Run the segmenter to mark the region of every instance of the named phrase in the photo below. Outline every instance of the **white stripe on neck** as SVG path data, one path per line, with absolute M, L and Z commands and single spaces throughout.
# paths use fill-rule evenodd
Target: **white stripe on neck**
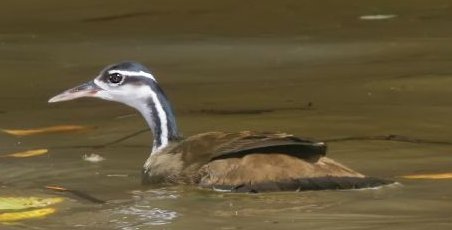
M 140 76 L 149 78 L 156 82 L 156 80 L 153 75 L 147 72 L 141 71 L 138 72 L 136 71 L 117 70 L 109 70 L 108 73 L 110 74 L 117 73 L 126 76 Z
M 151 154 L 157 152 L 168 145 L 168 138 L 169 140 L 168 131 L 168 122 L 167 115 L 163 107 L 158 98 L 157 94 L 149 88 L 150 94 L 155 107 L 156 107 L 157 113 L 156 115 L 160 121 L 160 131 L 161 129 L 160 144 L 162 144 L 158 147 L 154 146 Z
M 105 90 L 98 91 L 95 97 L 99 97 L 108 100 L 120 102 L 130 106 L 138 110 L 147 122 L 151 129 L 155 129 L 160 128 L 160 137 L 156 137 L 156 130 L 153 130 L 154 139 L 159 138 L 160 142 L 160 146 L 153 145 L 151 155 L 159 151 L 168 145 L 169 139 L 168 118 L 163 106 L 158 97 L 157 93 L 152 90 L 150 86 L 140 85 L 142 86 L 124 85 L 120 86 L 120 88 L 112 87 L 96 78 L 94 81 L 96 85 Z M 150 96 L 155 108 L 157 114 L 152 114 L 152 110 L 148 107 L 147 101 Z M 160 122 L 160 127 L 152 127 L 153 120 L 151 119 L 154 115 Z
M 124 88 L 122 90 L 130 92 L 133 91 L 136 97 L 130 98 L 124 95 L 122 102 L 126 104 L 139 110 L 151 128 L 155 129 L 159 128 L 161 132 L 159 137 L 154 136 L 155 139 L 159 138 L 160 142 L 160 146 L 153 145 L 151 155 L 159 151 L 168 145 L 169 139 L 168 120 L 167 115 L 164 109 L 162 104 L 159 99 L 157 93 L 152 90 L 150 86 L 141 86 L 137 87 L 133 86 L 121 86 Z M 155 107 L 156 114 L 152 114 L 152 111 L 147 102 L 149 95 Z M 154 115 L 159 121 L 160 127 L 152 127 L 152 123 L 157 126 L 153 120 Z M 156 130 L 151 130 L 153 131 L 153 135 L 157 135 Z

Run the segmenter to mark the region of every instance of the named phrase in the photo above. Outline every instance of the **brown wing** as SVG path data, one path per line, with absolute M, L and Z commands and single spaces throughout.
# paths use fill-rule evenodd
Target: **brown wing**
M 247 154 L 254 153 L 280 153 L 302 158 L 306 160 L 316 160 L 320 157 L 326 155 L 326 145 L 321 142 L 315 142 L 307 139 L 303 139 L 295 136 L 283 133 L 264 133 L 242 132 L 238 136 L 218 146 L 212 154 L 211 159 L 212 160 L 235 157 L 242 157 Z
M 212 132 L 195 135 L 188 138 L 172 148 L 167 149 L 167 153 L 183 153 L 182 159 L 187 166 L 191 164 L 203 164 L 213 160 L 228 158 L 235 158 L 254 153 L 278 153 L 290 155 L 310 161 L 315 161 L 326 154 L 326 144 L 319 142 L 315 142 L 308 139 L 303 139 L 289 134 L 281 133 L 263 133 L 247 131 L 234 133 L 218 132 Z
M 157 178 L 159 174 L 172 183 L 181 183 L 196 184 L 202 187 L 216 189 L 222 189 L 230 191 L 245 192 L 326 189 L 341 189 L 371 187 L 389 183 L 388 181 L 367 177 L 344 166 L 325 156 L 326 148 L 324 144 L 282 133 L 260 133 L 247 131 L 236 133 L 214 132 L 205 133 L 192 136 L 165 149 L 165 153 L 157 154 L 156 159 L 149 162 L 154 165 L 151 170 L 155 176 L 149 176 Z

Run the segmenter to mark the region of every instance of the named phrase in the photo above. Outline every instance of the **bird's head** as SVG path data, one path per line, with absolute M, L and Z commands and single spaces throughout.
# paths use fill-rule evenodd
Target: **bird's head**
M 48 103 L 51 103 L 72 100 L 84 97 L 94 97 L 123 103 L 135 108 L 140 109 L 139 107 L 147 103 L 151 99 L 148 97 L 158 96 L 157 94 L 162 93 L 162 92 L 155 78 L 145 66 L 135 62 L 122 62 L 122 63 L 111 65 L 102 70 L 98 76 L 93 80 L 82 84 L 67 90 L 51 98 Z
M 112 65 L 107 67 L 93 80 L 82 84 L 67 90 L 49 99 L 49 103 L 72 100 L 84 97 L 93 97 L 122 103 L 137 109 L 143 116 L 151 128 L 154 134 L 154 151 L 167 145 L 169 141 L 179 139 L 175 117 L 170 104 L 167 98 L 154 77 L 146 67 L 136 62 L 123 62 L 121 63 Z

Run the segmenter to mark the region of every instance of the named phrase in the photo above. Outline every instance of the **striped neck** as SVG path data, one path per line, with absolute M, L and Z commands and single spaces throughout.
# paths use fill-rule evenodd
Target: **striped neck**
M 149 84 L 150 89 L 149 94 L 144 105 L 139 109 L 152 131 L 154 139 L 153 142 L 153 146 L 151 155 L 156 153 L 167 146 L 171 142 L 179 139 L 180 137 L 178 133 L 177 125 L 173 111 L 169 102 L 165 94 L 157 84 Z

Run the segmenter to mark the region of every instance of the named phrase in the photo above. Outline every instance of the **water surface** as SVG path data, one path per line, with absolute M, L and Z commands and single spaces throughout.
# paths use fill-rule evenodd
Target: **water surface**
M 452 57 L 451 4 L 447 1 L 348 1 L 333 1 L 314 3 L 310 1 L 261 1 L 258 5 L 252 1 L 170 1 L 117 1 L 99 2 L 85 1 L 65 2 L 47 0 L 38 2 L 6 1 L 0 11 L 0 62 L 2 83 L 0 93 L 0 128 L 32 128 L 66 124 L 77 124 L 97 127 L 87 132 L 32 136 L 19 138 L 4 134 L 0 136 L 1 155 L 36 148 L 50 148 L 49 155 L 24 159 L 0 159 L 0 196 L 64 196 L 66 201 L 56 206 L 57 213 L 46 218 L 21 222 L 14 225 L 2 225 L 1 229 L 56 229 L 69 228 L 92 229 L 322 229 L 451 229 L 452 204 L 450 192 L 452 185 L 450 180 L 408 180 L 399 177 L 408 174 L 449 172 L 452 168 L 452 146 L 381 141 L 348 141 L 329 143 L 329 156 L 365 174 L 397 180 L 401 185 L 372 190 L 261 194 L 254 195 L 217 193 L 184 186 L 152 188 L 140 186 L 140 168 L 150 150 L 151 134 L 145 133 L 120 143 L 103 148 L 90 147 L 114 140 L 144 128 L 146 123 L 133 110 L 118 104 L 91 99 L 48 105 L 47 99 L 65 89 L 92 78 L 106 65 L 123 60 L 136 60 L 150 66 L 173 103 L 181 130 L 185 136 L 212 130 L 234 131 L 245 130 L 283 131 L 321 140 L 341 137 L 395 134 L 432 140 L 451 140 L 452 90 Z M 104 204 L 96 204 L 69 194 L 58 193 L 44 189 L 45 185 L 57 185 L 79 190 L 108 202 Z M 107 159 L 99 164 L 82 161 L 83 156 L 93 152 Z M 397 15 L 387 20 L 361 20 L 360 15 Z

